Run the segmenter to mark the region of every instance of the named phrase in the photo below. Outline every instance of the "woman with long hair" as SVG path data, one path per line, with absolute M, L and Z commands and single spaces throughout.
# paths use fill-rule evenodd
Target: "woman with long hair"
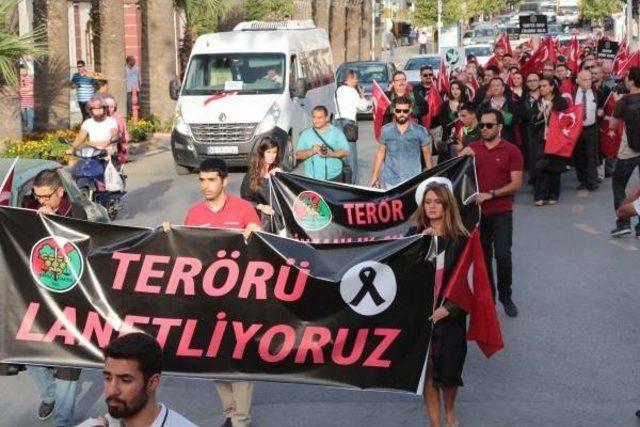
M 280 170 L 281 154 L 277 142 L 269 137 L 264 137 L 253 151 L 250 160 L 249 168 L 243 179 L 240 192 L 242 198 L 251 202 L 254 206 L 261 218 L 263 230 L 272 231 L 272 223 L 275 213 L 274 209 L 270 206 L 269 183 L 269 177 Z
M 529 73 L 526 78 L 526 86 L 523 95 L 520 100 L 519 107 L 522 114 L 523 145 L 525 156 L 525 167 L 529 174 L 529 184 L 533 186 L 534 182 L 533 173 L 535 164 L 537 159 L 538 136 L 539 130 L 536 124 L 538 122 L 537 118 L 538 110 L 537 106 L 540 95 L 539 87 L 541 76 L 536 73 Z
M 458 80 L 453 80 L 450 84 L 449 90 L 446 101 L 442 104 L 438 113 L 438 122 L 442 127 L 442 141 L 437 145 L 438 153 L 438 164 L 455 157 L 455 155 L 452 150 L 451 142 L 452 134 L 455 130 L 458 122 L 458 117 L 459 109 L 468 101 L 466 88 L 464 84 Z
M 429 351 L 424 390 L 425 407 L 432 427 L 441 427 L 441 403 L 444 399 L 445 419 L 445 426 L 450 427 L 457 426 L 455 403 L 458 387 L 463 386 L 461 376 L 467 351 L 466 336 L 466 313 L 450 300 L 434 294 L 434 310 L 430 319 L 433 323 L 432 336 Z M 436 269 L 442 268 L 443 275 L 436 274 L 436 287 L 441 288 L 446 283 L 448 274 L 453 270 L 456 258 L 464 246 L 468 233 L 462 221 L 456 200 L 448 184 L 434 182 L 426 185 L 424 192 L 419 188 L 418 207 L 413 217 L 414 224 L 408 234 L 416 234 L 420 233 L 433 236 L 438 239 L 437 249 L 438 253 L 436 264 L 442 264 Z
M 567 100 L 561 95 L 555 79 L 550 77 L 542 77 L 539 82 L 540 97 L 536 105 L 537 109 L 535 116 L 535 125 L 538 129 L 537 138 L 537 159 L 534 168 L 534 206 L 553 205 L 558 204 L 561 184 L 561 173 L 566 170 L 566 160 L 561 157 L 543 153 L 547 141 L 548 129 L 552 111 L 561 111 L 568 108 Z
M 511 69 L 513 70 L 510 75 L 510 85 L 511 91 L 514 96 L 514 101 L 517 102 L 522 98 L 524 91 L 524 76 L 520 71 L 516 69 Z

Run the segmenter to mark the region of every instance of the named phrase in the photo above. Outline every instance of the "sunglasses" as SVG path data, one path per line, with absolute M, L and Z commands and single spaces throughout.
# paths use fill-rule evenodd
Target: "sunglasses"
M 434 74 L 432 73 L 426 73 L 421 75 L 423 76 L 421 77 L 433 77 Z
M 478 124 L 481 129 L 487 128 L 485 129 L 492 129 L 498 124 L 496 123 L 485 123 L 482 122 Z
M 396 108 L 395 111 L 397 113 L 401 113 L 408 114 L 410 111 L 410 109 L 402 109 Z

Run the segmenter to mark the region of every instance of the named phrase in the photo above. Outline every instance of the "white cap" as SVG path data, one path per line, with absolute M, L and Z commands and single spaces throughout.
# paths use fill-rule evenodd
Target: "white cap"
M 453 186 L 451 181 L 447 178 L 439 176 L 435 176 L 427 179 L 420 183 L 416 190 L 415 197 L 416 203 L 418 206 L 422 205 L 424 193 L 427 187 L 431 184 L 439 184 L 447 187 L 453 195 Z

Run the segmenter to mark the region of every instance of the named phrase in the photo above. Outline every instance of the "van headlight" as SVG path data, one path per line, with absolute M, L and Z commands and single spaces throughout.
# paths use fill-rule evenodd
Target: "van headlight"
M 271 130 L 277 126 L 277 123 L 281 113 L 280 109 L 277 103 L 274 103 L 267 113 L 262 121 L 258 126 L 255 133 L 260 134 L 265 133 Z
M 183 135 L 191 137 L 192 136 L 191 131 L 189 126 L 186 122 L 181 115 L 177 115 L 176 120 L 174 127 L 175 130 L 179 133 Z

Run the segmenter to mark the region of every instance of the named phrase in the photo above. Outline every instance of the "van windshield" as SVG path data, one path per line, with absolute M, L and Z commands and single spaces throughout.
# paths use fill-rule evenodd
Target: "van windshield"
M 228 54 L 208 54 L 196 55 L 192 57 L 186 76 L 182 95 L 207 95 L 224 91 L 241 93 L 282 93 L 284 89 L 285 55 L 278 53 L 246 53 Z

